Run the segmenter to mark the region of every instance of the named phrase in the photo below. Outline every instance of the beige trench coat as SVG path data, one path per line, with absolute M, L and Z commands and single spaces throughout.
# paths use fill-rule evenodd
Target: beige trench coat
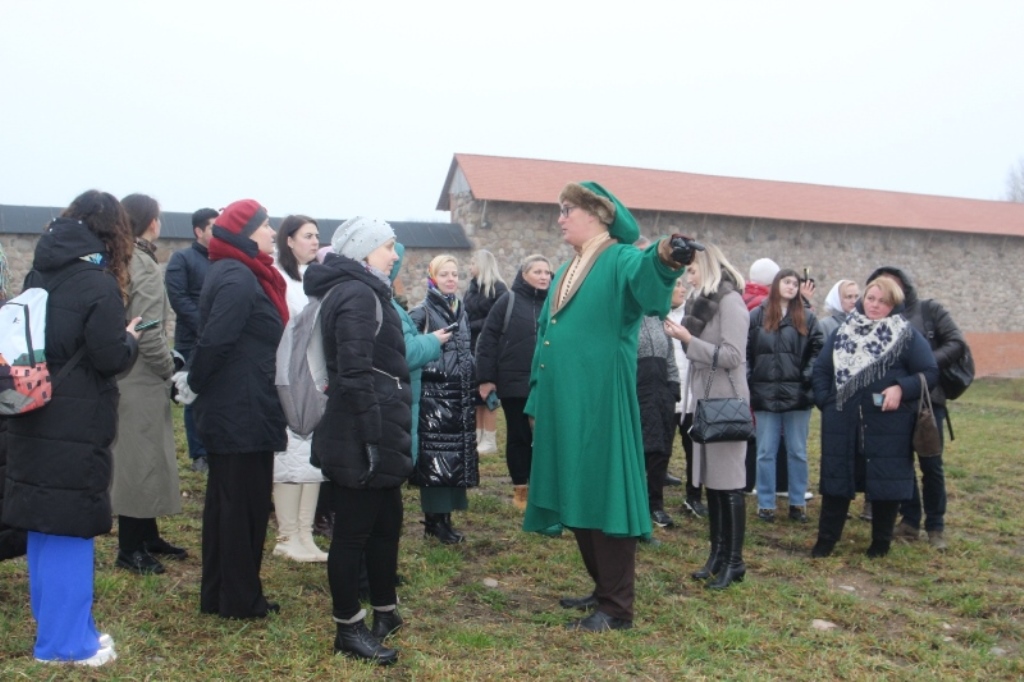
M 718 365 L 709 393 L 709 398 L 726 398 L 738 395 L 749 402 L 746 361 L 746 347 L 750 315 L 740 293 L 730 292 L 721 299 L 717 313 L 706 325 L 700 336 L 692 339 L 686 350 L 686 356 L 690 363 L 688 381 L 691 398 L 686 411 L 693 413 L 697 399 L 703 398 L 712 363 L 716 345 L 720 345 Z M 694 475 L 697 482 L 712 490 L 735 490 L 744 488 L 746 481 L 745 459 L 747 442 L 701 444 L 694 443 Z
M 131 260 L 131 289 L 126 315 L 129 320 L 141 315 L 143 322 L 160 319 L 163 324 L 140 333 L 138 360 L 128 374 L 117 377 L 120 396 L 118 412 L 118 433 L 113 446 L 114 467 L 111 500 L 114 514 L 139 518 L 152 518 L 181 512 L 181 501 L 167 378 L 173 373 L 173 362 L 164 325 L 170 316 L 170 309 L 159 265 L 148 255 L 136 247 Z

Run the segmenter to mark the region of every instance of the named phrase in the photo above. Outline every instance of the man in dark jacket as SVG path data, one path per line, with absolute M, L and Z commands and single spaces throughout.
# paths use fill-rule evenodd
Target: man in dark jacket
M 899 284 L 905 295 L 905 310 L 903 314 L 915 329 L 926 338 L 931 348 L 940 372 L 959 360 L 967 348 L 962 333 L 946 309 L 934 299 L 920 299 L 912 280 L 906 272 L 896 267 L 886 266 L 873 271 L 867 282 L 886 275 Z M 915 479 L 912 499 L 901 505 L 900 512 L 902 519 L 896 530 L 896 537 L 909 541 L 916 541 L 919 537 L 922 514 L 922 499 L 925 519 L 924 525 L 931 545 L 941 551 L 947 547 L 944 537 L 944 519 L 947 499 L 941 453 L 932 457 L 918 457 L 921 474 L 920 489 Z M 947 416 L 946 397 L 941 386 L 938 382 L 930 393 L 940 436 Z
M 219 213 L 211 208 L 202 208 L 192 214 L 192 223 L 195 240 L 189 247 L 175 252 L 171 257 L 166 268 L 165 283 L 170 303 L 176 315 L 174 342 L 175 349 L 187 362 L 196 343 L 199 327 L 199 300 L 206 274 L 209 267 L 208 247 L 212 234 L 213 224 Z M 197 433 L 191 404 L 184 407 L 184 419 L 186 435 L 193 471 L 205 472 L 208 468 L 205 449 Z

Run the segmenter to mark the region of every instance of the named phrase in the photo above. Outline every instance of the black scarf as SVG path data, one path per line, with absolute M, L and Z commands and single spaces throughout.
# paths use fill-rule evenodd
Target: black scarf
M 710 295 L 699 293 L 694 297 L 689 298 L 685 303 L 682 325 L 695 337 L 699 337 L 707 325 L 718 312 L 721 299 L 726 295 L 737 290 L 731 279 L 726 279 L 727 275 L 723 271 L 723 279 L 719 286 L 717 291 Z

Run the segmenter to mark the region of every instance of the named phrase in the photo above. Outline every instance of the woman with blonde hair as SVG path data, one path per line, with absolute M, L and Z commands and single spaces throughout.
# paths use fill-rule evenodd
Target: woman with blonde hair
M 929 390 L 938 382 L 938 366 L 927 340 L 903 317 L 904 291 L 892 280 L 883 276 L 872 280 L 846 320 L 827 340 L 812 369 L 812 384 L 816 404 L 822 412 L 820 486 L 822 502 L 817 541 L 812 550 L 812 558 L 829 557 L 842 536 L 850 501 L 857 492 L 864 492 L 872 505 L 872 541 L 865 554 L 870 558 L 881 558 L 889 553 L 900 502 L 911 498 L 915 476 L 912 443 L 923 376 Z
M 746 371 L 746 346 L 750 317 L 741 294 L 744 289 L 744 278 L 714 244 L 705 244 L 705 250 L 697 252 L 686 273 L 687 282 L 695 291 L 685 304 L 685 315 L 680 325 L 667 318 L 664 324 L 667 333 L 681 342 L 690 365 L 687 390 L 691 391 L 693 400 L 686 409 L 693 411 L 701 398 L 740 398 L 749 401 Z M 703 484 L 707 490 L 710 533 L 710 552 L 704 567 L 691 575 L 694 579 L 707 581 L 705 586 L 710 589 L 724 589 L 734 582 L 742 581 L 747 571 L 742 556 L 745 533 L 745 502 L 743 490 L 746 478 L 745 456 L 747 445 L 744 441 L 697 444 L 698 455 L 694 458 L 695 485 Z
M 532 460 L 532 431 L 524 409 L 530 393 L 530 378 L 533 355 L 538 331 L 538 319 L 548 293 L 552 275 L 551 262 L 541 254 L 532 254 L 525 258 L 509 292 L 501 296 L 489 313 L 477 346 L 477 377 L 480 398 L 485 399 L 492 391 L 500 399 L 506 422 L 506 462 L 513 486 L 513 502 L 517 509 L 525 511 Z
M 468 509 L 467 489 L 478 485 L 479 481 L 474 400 L 477 390 L 469 326 L 465 307 L 458 297 L 459 265 L 454 255 L 442 254 L 431 260 L 428 269 L 428 288 L 425 301 L 409 313 L 417 328 L 424 334 L 446 328 L 453 334 L 443 345 L 440 358 L 423 366 L 418 431 L 419 445 L 411 481 L 420 487 L 421 504 L 425 517 L 425 535 L 435 537 L 444 544 L 454 544 L 464 541 L 464 536 L 452 528 L 451 511 Z
M 464 303 L 471 333 L 471 347 L 473 354 L 477 352 L 478 340 L 490 311 L 498 299 L 509 290 L 501 276 L 496 259 L 491 252 L 482 249 L 474 253 L 470 265 L 471 280 L 464 298 Z M 482 398 L 474 393 L 474 399 L 477 429 L 476 436 L 479 454 L 489 454 L 497 451 L 496 438 L 496 412 L 486 406 L 486 395 Z

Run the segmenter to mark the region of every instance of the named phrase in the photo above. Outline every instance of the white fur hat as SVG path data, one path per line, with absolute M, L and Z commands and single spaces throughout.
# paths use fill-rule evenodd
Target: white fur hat
M 770 286 L 780 269 L 779 265 L 769 258 L 762 258 L 755 261 L 751 266 L 749 272 L 749 279 L 754 282 L 766 286 Z

